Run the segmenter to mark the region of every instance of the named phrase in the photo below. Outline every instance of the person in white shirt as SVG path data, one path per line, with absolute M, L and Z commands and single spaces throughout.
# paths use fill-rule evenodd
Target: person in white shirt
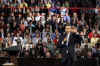
M 35 35 L 37 36 L 32 39 L 32 44 L 33 42 L 34 46 L 36 46 L 38 42 L 41 38 L 39 33 L 38 33 Z
M 12 44 L 12 38 L 10 34 L 11 33 L 8 33 L 6 38 L 5 39 L 5 48 L 7 48 L 11 46 Z
M 29 13 L 27 19 L 28 23 L 31 19 L 32 21 L 32 13 Z
M 67 11 L 67 9 L 63 7 L 62 7 L 60 11 L 61 12 L 61 16 L 65 16 Z
M 24 44 L 27 44 L 30 39 L 31 42 L 31 38 L 29 34 L 25 34 L 23 41 Z
M 43 38 L 42 42 L 48 43 L 48 39 L 50 39 L 51 38 L 49 32 L 48 34 L 47 32 L 46 37 Z
M 23 39 L 19 34 L 18 32 L 16 36 L 14 36 L 12 47 L 13 46 L 17 46 L 18 45 L 18 41 L 19 39 L 22 46 L 23 42 Z
M 37 22 L 40 21 L 41 16 L 40 15 L 38 12 L 36 17 L 35 18 L 36 23 Z

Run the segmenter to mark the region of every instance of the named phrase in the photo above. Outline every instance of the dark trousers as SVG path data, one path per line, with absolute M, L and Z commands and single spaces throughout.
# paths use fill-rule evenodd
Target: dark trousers
M 75 53 L 73 53 L 67 52 L 69 53 L 66 52 L 68 48 L 67 47 L 63 47 L 62 51 L 63 50 L 62 54 L 63 53 L 62 65 L 63 63 L 64 65 L 65 66 L 72 66 L 72 65 L 74 61 L 74 55 L 71 55 Z
M 63 58 L 62 62 L 64 65 L 65 66 L 72 66 L 73 64 L 73 57 L 72 57 L 69 55 L 67 55 L 67 56 Z

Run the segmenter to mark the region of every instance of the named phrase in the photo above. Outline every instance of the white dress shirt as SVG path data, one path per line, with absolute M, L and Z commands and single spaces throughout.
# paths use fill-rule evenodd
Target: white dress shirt
M 68 46 L 70 35 L 70 33 L 68 33 L 67 36 L 67 41 L 66 45 Z

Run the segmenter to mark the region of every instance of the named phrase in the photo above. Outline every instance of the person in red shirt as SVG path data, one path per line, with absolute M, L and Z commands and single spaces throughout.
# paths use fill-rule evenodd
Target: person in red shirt
M 0 37 L 0 49 L 2 46 L 3 38 Z
M 88 38 L 91 39 L 94 35 L 96 31 L 94 30 L 88 34 Z
M 55 39 L 53 41 L 55 45 L 57 45 L 59 41 L 59 35 L 57 35 Z

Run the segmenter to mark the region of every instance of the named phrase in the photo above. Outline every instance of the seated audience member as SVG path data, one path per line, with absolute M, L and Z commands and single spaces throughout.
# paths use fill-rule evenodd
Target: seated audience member
M 91 39 L 91 47 L 94 47 L 97 42 L 100 38 L 98 38 L 96 32 L 93 37 Z
M 37 45 L 39 40 L 41 40 L 40 34 L 38 33 L 36 33 L 36 37 L 33 38 L 32 41 L 35 46 Z
M 38 40 L 38 42 L 36 46 L 36 52 L 37 58 L 43 58 L 45 56 L 44 52 L 43 45 L 41 40 Z

